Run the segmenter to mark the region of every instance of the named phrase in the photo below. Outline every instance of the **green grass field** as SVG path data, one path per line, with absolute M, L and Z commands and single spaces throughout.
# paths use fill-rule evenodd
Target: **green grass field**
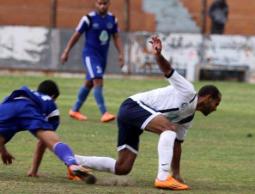
M 95 185 L 87 185 L 81 182 L 73 182 L 66 179 L 66 168 L 51 152 L 47 151 L 40 168 L 41 178 L 35 178 L 25 177 L 32 160 L 32 155 L 36 139 L 27 132 L 18 133 L 11 142 L 7 144 L 7 148 L 16 158 L 14 164 L 9 166 L 0 165 L 0 193 L 17 194 L 32 194 L 36 193 L 49 194 L 53 193 L 98 194 L 155 194 L 174 193 L 197 194 L 255 194 L 255 86 L 250 84 L 231 82 L 215 82 L 222 92 L 223 100 L 217 111 L 208 117 L 204 117 L 201 113 L 196 114 L 193 124 L 183 145 L 182 170 L 182 175 L 193 190 L 178 192 L 154 189 L 153 184 L 157 170 L 157 135 L 146 132 L 141 136 L 140 153 L 131 174 L 125 177 L 118 177 L 110 174 L 95 172 L 99 182 Z M 75 100 L 77 91 L 82 83 L 82 78 L 54 78 L 58 83 L 61 90 L 61 95 L 57 102 L 60 110 L 62 123 L 58 130 L 62 140 L 70 145 L 76 154 L 107 156 L 116 157 L 116 146 L 117 130 L 115 122 L 104 124 L 99 122 L 100 117 L 92 93 L 82 110 L 90 119 L 85 122 L 74 121 L 68 117 L 67 112 Z M 126 78 L 120 79 L 109 79 L 105 79 L 105 93 L 107 105 L 110 112 L 116 113 L 121 102 L 127 97 L 137 92 L 164 86 L 168 83 L 162 79 L 155 78 L 143 80 Z M 14 89 L 26 84 L 31 88 L 35 89 L 38 83 L 48 77 L 1 76 L 0 85 L 0 95 L 1 99 Z M 194 85 L 198 88 L 207 82 L 200 82 Z M 254 137 L 246 137 L 250 133 Z

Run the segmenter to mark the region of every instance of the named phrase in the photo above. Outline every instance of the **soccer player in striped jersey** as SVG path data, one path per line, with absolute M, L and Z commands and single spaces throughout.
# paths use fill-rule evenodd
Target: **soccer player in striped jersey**
M 86 168 L 78 165 L 71 149 L 67 144 L 63 143 L 55 132 L 59 124 L 59 111 L 55 102 L 60 93 L 57 84 L 51 80 L 45 80 L 39 84 L 37 91 L 31 91 L 28 87 L 24 86 L 19 89 L 15 90 L 7 97 L 4 100 L 0 105 L 0 152 L 3 163 L 7 165 L 13 162 L 14 158 L 8 151 L 5 144 L 10 141 L 15 134 L 21 131 L 28 131 L 38 139 L 35 153 L 34 153 L 32 166 L 28 173 L 28 176 L 38 176 L 38 170 L 46 148 L 49 148 L 68 168 L 70 176 L 74 179 L 79 179 L 88 180 L 95 179 Z
M 86 73 L 86 79 L 83 86 L 79 90 L 76 101 L 69 113 L 72 118 L 82 121 L 87 120 L 87 117 L 80 112 L 80 109 L 86 100 L 88 95 L 92 88 L 94 89 L 94 97 L 101 114 L 101 122 L 107 122 L 111 121 L 115 119 L 114 115 L 107 112 L 103 94 L 103 78 L 106 66 L 108 52 L 111 36 L 113 37 L 115 47 L 116 47 L 119 53 L 119 60 L 121 67 L 123 64 L 123 52 L 121 42 L 119 35 L 119 31 L 118 27 L 117 18 L 108 11 L 110 4 L 110 0 L 96 0 L 95 3 L 96 10 L 82 17 L 76 29 L 63 52 L 61 57 L 61 61 L 63 64 L 68 60 L 69 52 L 79 39 L 84 32 L 85 34 L 85 38 L 82 61 L 83 61 Z
M 200 111 L 206 116 L 212 112 L 215 111 L 221 100 L 221 94 L 217 87 L 210 85 L 203 86 L 197 93 L 194 88 L 193 85 L 172 68 L 171 63 L 166 60 L 161 54 L 162 46 L 161 40 L 157 37 L 153 37 L 151 41 L 154 53 L 159 67 L 170 84 L 169 86 L 149 91 L 136 94 L 125 100 L 120 107 L 117 120 L 119 130 L 118 139 L 118 160 L 107 157 L 86 156 L 76 155 L 75 156 L 79 164 L 93 169 L 111 172 L 118 175 L 124 175 L 130 173 L 138 153 L 139 143 L 139 137 L 144 130 L 159 134 L 158 151 L 158 173 L 154 183 L 155 188 L 178 190 L 185 190 L 190 188 L 185 184 L 180 175 L 181 144 L 184 140 L 187 131 L 191 126 L 192 121 L 194 117 L 195 111 Z M 169 173 L 172 168 L 172 174 Z

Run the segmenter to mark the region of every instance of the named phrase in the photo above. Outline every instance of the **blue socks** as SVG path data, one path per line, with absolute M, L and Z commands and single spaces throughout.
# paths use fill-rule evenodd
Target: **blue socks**
M 79 111 L 84 102 L 87 98 L 89 94 L 90 90 L 90 89 L 84 86 L 82 86 L 79 91 L 78 93 L 77 100 L 74 105 L 73 104 L 72 110 L 76 112 Z M 102 114 L 103 114 L 107 111 L 106 108 L 104 101 L 103 92 L 103 88 L 100 86 L 96 86 L 98 87 L 94 87 L 94 97 L 96 101 L 98 107 L 101 113 Z
M 90 89 L 84 86 L 82 86 L 79 91 L 78 93 L 77 100 L 73 107 L 72 106 L 72 110 L 76 112 L 79 111 L 79 110 L 89 94 L 90 90 Z
M 62 161 L 68 166 L 77 164 L 76 160 L 74 156 L 74 154 L 70 147 L 68 145 L 61 142 L 56 143 L 53 147 L 53 150 L 55 154 L 55 156 L 56 154 L 61 161 Z
M 103 92 L 103 88 L 100 86 L 96 86 L 98 87 L 94 87 L 94 96 L 98 107 L 102 115 L 103 114 L 106 112 L 106 109 L 104 101 Z

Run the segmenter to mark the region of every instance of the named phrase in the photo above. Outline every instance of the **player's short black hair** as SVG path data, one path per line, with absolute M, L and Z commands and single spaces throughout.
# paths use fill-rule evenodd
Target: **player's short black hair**
M 204 96 L 209 95 L 214 99 L 219 99 L 221 97 L 221 93 L 217 87 L 213 85 L 206 85 L 201 88 L 200 89 L 198 92 L 198 96 Z
M 45 80 L 41 82 L 38 87 L 37 90 L 39 92 L 47 95 L 50 96 L 55 99 L 60 95 L 59 89 L 57 85 L 54 81 L 50 80 Z

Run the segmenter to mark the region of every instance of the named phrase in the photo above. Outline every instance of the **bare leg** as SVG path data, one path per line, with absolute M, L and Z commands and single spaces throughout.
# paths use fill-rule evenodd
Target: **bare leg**
M 53 131 L 38 130 L 36 134 L 37 138 L 41 140 L 47 147 L 57 155 L 59 159 L 63 161 L 67 166 L 76 165 L 77 163 L 74 156 L 73 152 L 70 147 L 66 144 L 60 141 L 60 139 L 57 134 Z
M 183 183 L 184 183 L 184 181 L 181 176 L 180 173 L 180 164 L 181 154 L 182 150 L 181 143 L 180 141 L 176 140 L 174 146 L 174 154 L 172 164 L 172 176 L 177 180 Z
M 52 151 L 53 151 L 53 147 L 56 143 L 60 142 L 60 139 L 58 135 L 53 131 L 39 130 L 36 134 L 37 138 L 43 141 L 48 148 Z
M 120 175 L 125 175 L 129 173 L 132 169 L 134 163 L 137 156 L 136 154 L 132 152 L 128 149 L 124 149 L 120 151 L 119 152 L 118 159 L 116 163 L 115 170 L 115 174 Z

